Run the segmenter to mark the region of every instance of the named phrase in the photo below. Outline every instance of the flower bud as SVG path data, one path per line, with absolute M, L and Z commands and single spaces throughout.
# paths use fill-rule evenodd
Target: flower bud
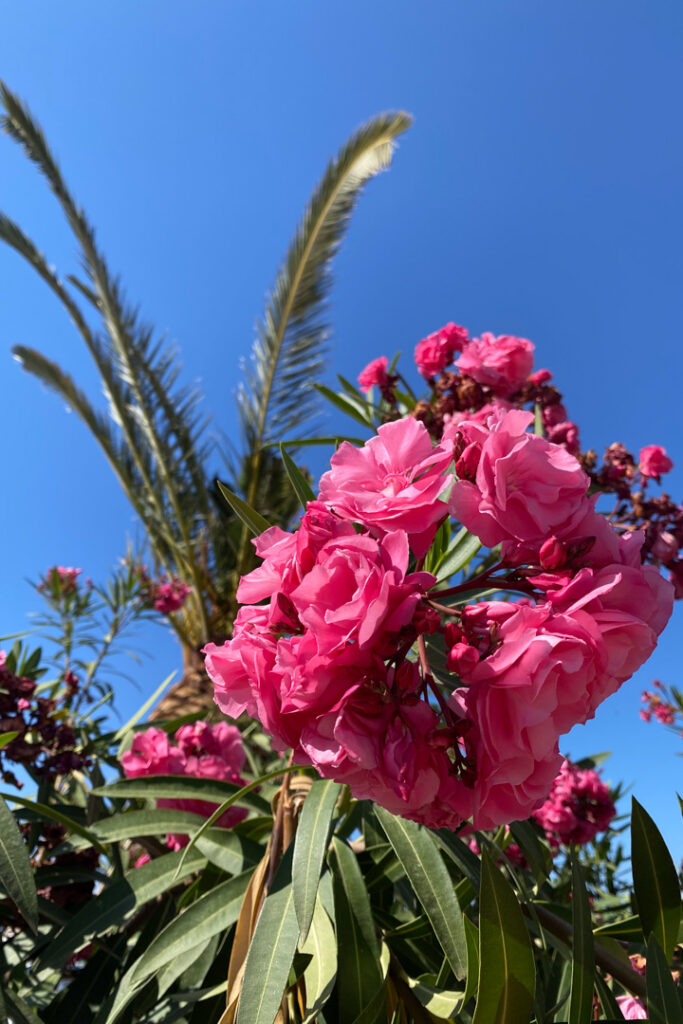
M 562 567 L 566 561 L 566 553 L 564 547 L 555 535 L 551 535 L 542 545 L 540 549 L 539 556 L 540 565 L 547 570 L 553 570 Z
M 452 672 L 463 675 L 470 671 L 475 667 L 479 660 L 479 653 L 475 648 L 465 643 L 459 642 L 454 645 L 450 650 L 447 659 L 447 668 Z
M 468 445 L 457 460 L 455 468 L 459 479 L 464 480 L 474 481 L 481 456 L 481 445 L 477 442 L 473 442 Z

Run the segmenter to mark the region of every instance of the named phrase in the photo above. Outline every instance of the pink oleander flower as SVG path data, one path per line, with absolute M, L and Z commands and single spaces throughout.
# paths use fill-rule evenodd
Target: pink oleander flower
M 419 341 L 415 349 L 414 357 L 419 372 L 426 380 L 430 380 L 439 374 L 452 362 L 456 352 L 460 352 L 469 340 L 469 334 L 465 328 L 451 322 Z
M 171 582 L 160 582 L 152 585 L 150 595 L 154 608 L 162 614 L 167 615 L 175 612 L 180 609 L 191 592 L 191 587 L 175 577 Z
M 373 537 L 357 535 L 328 542 L 320 551 L 316 564 L 292 593 L 291 600 L 298 613 L 299 620 L 315 636 L 319 652 L 338 650 L 352 642 L 360 650 L 372 649 L 388 653 L 400 630 L 410 622 L 425 590 L 435 582 L 435 577 L 428 573 L 406 574 L 409 559 L 408 538 L 404 531 L 396 531 L 377 541 Z
M 461 424 L 466 423 L 472 423 L 490 429 L 490 417 L 494 416 L 494 422 L 502 417 L 504 413 L 513 409 L 512 404 L 504 399 L 494 399 L 494 401 L 487 403 L 475 412 L 461 412 L 457 411 L 444 417 L 444 427 L 441 441 L 454 441 Z
M 663 474 L 669 472 L 673 467 L 673 461 L 666 455 L 666 449 L 658 445 L 650 445 L 641 449 L 639 455 L 639 470 L 644 477 L 649 477 L 657 479 Z
M 467 345 L 457 362 L 460 372 L 473 378 L 477 383 L 491 387 L 496 394 L 505 397 L 512 395 L 524 384 L 532 370 L 534 345 L 527 339 L 504 335 L 497 337 L 490 333 L 483 333 L 481 338 L 475 339 Z
M 59 577 L 62 587 L 62 591 L 66 593 L 72 591 L 77 586 L 77 577 L 82 573 L 82 569 L 71 567 L 56 566 L 56 571 Z
M 648 1015 L 647 1010 L 643 1002 L 639 999 L 630 995 L 616 996 L 616 1000 L 625 1019 L 639 1019 L 648 1020 Z
M 449 505 L 451 514 L 490 547 L 507 540 L 540 543 L 551 533 L 560 538 L 568 534 L 586 513 L 589 501 L 586 497 L 589 481 L 576 459 L 564 449 L 526 431 L 533 419 L 532 414 L 515 410 L 505 413 L 496 423 L 489 420 L 491 430 L 467 422 L 460 426 L 464 459 L 468 450 L 476 454 L 477 471 L 453 484 Z
M 559 735 L 590 716 L 594 692 L 603 688 L 606 656 L 598 629 L 590 622 L 578 623 L 568 616 L 553 614 L 550 605 L 510 604 L 502 603 L 485 605 L 495 627 L 496 646 L 491 654 L 460 676 L 467 687 L 451 699 L 475 725 L 466 736 L 467 747 L 476 762 L 477 780 L 475 787 L 474 827 L 487 828 L 512 820 L 526 818 L 543 801 L 561 764 L 557 744 Z
M 126 777 L 131 778 L 159 775 L 180 775 L 233 782 L 239 785 L 246 784 L 240 774 L 246 758 L 239 729 L 224 722 L 213 725 L 206 722 L 197 722 L 182 727 L 176 731 L 174 744 L 164 730 L 152 727 L 135 735 L 131 748 L 122 755 L 121 764 Z M 190 799 L 159 799 L 158 806 L 191 812 L 206 818 L 216 810 L 216 804 L 209 801 Z M 233 806 L 216 820 L 216 827 L 230 828 L 246 817 L 247 811 Z M 187 844 L 188 836 L 181 834 L 168 834 L 167 845 L 172 849 L 179 849 Z
M 365 393 L 369 392 L 372 387 L 376 385 L 381 387 L 386 385 L 389 379 L 387 374 L 388 360 L 386 356 L 381 356 L 370 362 L 359 374 L 357 379 L 361 391 Z
M 584 844 L 594 839 L 598 833 L 606 830 L 617 813 L 608 788 L 602 781 L 596 771 L 583 769 L 565 760 L 553 784 L 548 798 L 533 816 L 545 831 L 551 846 L 557 848 L 562 844 Z
M 424 555 L 432 542 L 438 524 L 447 515 L 447 504 L 439 499 L 453 478 L 445 473 L 452 460 L 451 445 L 433 446 L 428 432 L 422 423 L 410 417 L 379 426 L 377 434 L 360 449 L 344 441 L 331 460 L 331 468 L 320 480 L 320 500 L 339 516 L 362 524 L 373 534 L 380 537 L 389 532 L 400 530 L 408 534 L 411 548 L 417 557 Z
M 679 544 L 675 537 L 669 531 L 661 531 L 652 546 L 652 553 L 656 558 L 665 563 L 672 561 L 678 553 L 679 549 Z

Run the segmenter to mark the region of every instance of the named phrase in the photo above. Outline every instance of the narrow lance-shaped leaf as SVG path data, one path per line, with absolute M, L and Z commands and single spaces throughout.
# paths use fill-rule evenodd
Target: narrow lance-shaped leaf
M 299 932 L 294 905 L 291 877 L 292 865 L 292 849 L 291 844 L 279 865 L 269 892 L 263 904 L 252 939 L 246 961 L 236 1020 L 236 1024 L 273 1024 L 284 993 L 297 944 Z
M 680 920 L 681 904 L 680 889 L 676 869 L 662 836 L 654 822 L 634 797 L 632 801 L 632 861 L 634 885 L 640 919 L 646 942 L 651 932 L 666 955 L 670 956 L 677 941 Z
M 330 859 L 333 880 L 334 902 L 338 950 L 338 973 L 337 988 L 343 1000 L 343 1007 L 349 1021 L 356 1021 L 364 1015 L 374 1020 L 375 1008 L 384 1001 L 382 968 L 380 963 L 378 943 L 368 897 L 354 854 L 345 843 L 335 838 Z
M 189 947 L 196 946 L 215 935 L 223 932 L 236 922 L 251 872 L 247 872 L 215 887 L 199 898 L 158 933 L 123 978 L 118 988 L 114 1004 L 107 1020 L 107 1024 L 113 1024 L 148 979 L 184 952 Z
M 306 938 L 315 907 L 318 886 L 335 806 L 341 789 L 340 785 L 328 780 L 320 780 L 314 782 L 305 800 L 297 829 L 294 846 L 292 876 L 295 909 L 302 939 Z
M 535 987 L 535 968 L 533 952 L 523 915 L 513 890 L 496 867 L 485 849 L 482 856 L 479 927 L 480 942 L 479 983 L 473 1024 L 528 1024 L 533 1006 Z
M 377 807 L 376 811 L 378 818 L 407 874 L 410 883 L 425 911 L 455 975 L 458 980 L 465 978 L 467 971 L 467 945 L 462 914 L 451 879 L 429 832 L 414 823 L 392 815 L 383 808 Z
M 164 855 L 128 872 L 126 877 L 109 885 L 77 911 L 65 927 L 50 943 L 39 959 L 42 966 L 60 966 L 91 939 L 104 934 L 110 928 L 120 926 L 121 922 L 146 903 L 158 897 L 177 883 L 177 870 L 181 855 L 179 851 Z M 186 862 L 181 879 L 203 868 L 206 864 L 206 858 L 196 852 Z
M 572 868 L 572 915 L 573 937 L 571 982 L 568 1024 L 581 1024 L 590 1019 L 593 997 L 595 964 L 594 959 L 594 948 L 589 901 L 583 878 L 583 873 L 574 847 L 571 854 Z
M 218 486 L 222 495 L 230 507 L 253 535 L 257 536 L 269 529 L 270 525 L 266 519 L 257 512 L 246 502 L 229 489 L 226 485 L 219 481 Z
M 287 452 L 282 444 L 280 444 L 280 453 L 290 482 L 304 510 L 309 501 L 315 500 L 315 494 L 310 485 L 306 479 Z
M 38 905 L 35 884 L 28 850 L 13 816 L 4 800 L 0 796 L 0 881 L 24 919 L 35 933 L 37 932 L 38 912 Z
M 647 984 L 647 1011 L 650 1024 L 683 1024 L 683 1011 L 676 986 L 672 978 L 669 963 L 653 933 L 648 941 L 647 948 L 646 980 Z

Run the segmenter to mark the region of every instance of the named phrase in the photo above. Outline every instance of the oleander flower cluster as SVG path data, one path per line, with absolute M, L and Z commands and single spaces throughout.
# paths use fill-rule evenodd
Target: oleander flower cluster
M 548 798 L 534 814 L 535 819 L 545 831 L 551 848 L 557 849 L 562 845 L 574 844 L 583 845 L 593 840 L 599 833 L 607 830 L 616 814 L 616 809 L 607 786 L 595 770 L 581 768 L 565 759 L 558 775 L 554 781 Z
M 569 447 L 533 433 L 534 414 L 511 406 L 504 397 L 530 379 L 532 343 L 487 335 L 468 345 L 461 329 L 451 324 L 419 350 L 425 377 L 456 352 L 491 400 L 470 414 L 452 415 L 436 440 L 418 413 L 384 423 L 362 448 L 342 442 L 294 533 L 273 526 L 254 540 L 261 565 L 242 579 L 236 596 L 241 603 L 230 642 L 204 648 L 218 706 L 233 719 L 244 713 L 258 718 L 279 750 L 292 749 L 295 763 L 314 765 L 321 776 L 348 784 L 356 797 L 372 799 L 396 813 L 431 826 L 455 828 L 469 819 L 478 830 L 527 817 L 543 804 L 561 767 L 558 737 L 589 717 L 651 654 L 672 610 L 673 589 L 654 566 L 642 564 L 643 533 L 617 533 L 588 496 L 590 479 Z M 462 527 L 492 551 L 466 579 L 436 581 L 434 553 L 444 534 Z M 495 599 L 476 601 L 483 590 Z
M 223 721 L 213 725 L 204 720 L 179 727 L 172 739 L 163 729 L 152 727 L 135 734 L 131 748 L 121 756 L 121 765 L 127 778 L 163 775 L 187 776 L 232 782 L 239 785 L 246 784 L 241 775 L 246 756 L 239 730 Z M 157 800 L 157 807 L 187 811 L 207 818 L 216 810 L 217 805 L 205 800 L 166 798 Z M 248 812 L 242 808 L 231 807 L 216 820 L 216 827 L 231 828 L 245 818 Z M 177 850 L 187 845 L 188 836 L 183 834 L 170 834 L 165 838 L 170 849 Z

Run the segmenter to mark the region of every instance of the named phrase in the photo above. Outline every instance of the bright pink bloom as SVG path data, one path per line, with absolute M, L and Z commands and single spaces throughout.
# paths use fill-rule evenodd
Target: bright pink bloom
M 204 721 L 181 727 L 176 733 L 174 745 L 164 730 L 152 727 L 135 735 L 131 749 L 122 755 L 121 763 L 125 776 L 131 778 L 160 775 L 181 775 L 227 781 L 243 785 L 245 780 L 240 775 L 246 757 L 239 729 L 224 722 L 213 725 Z M 209 801 L 186 799 L 159 799 L 158 806 L 187 811 L 207 818 L 216 810 L 216 804 Z M 229 828 L 241 821 L 248 814 L 243 808 L 232 807 L 216 821 L 216 827 Z M 188 836 L 180 834 L 168 834 L 167 843 L 171 849 L 179 849 L 187 844 Z
M 666 449 L 658 445 L 650 445 L 640 449 L 639 460 L 639 468 L 642 475 L 646 477 L 651 477 L 657 479 L 663 474 L 669 472 L 673 467 L 673 461 L 666 455 Z
M 82 569 L 78 568 L 57 566 L 56 568 L 62 587 L 63 592 L 69 592 L 75 588 L 77 581 L 77 577 L 82 573 Z
M 639 1019 L 648 1020 L 648 1014 L 644 1003 L 639 999 L 630 995 L 616 996 L 616 1000 L 625 1019 Z
M 474 480 L 459 480 L 453 486 L 449 506 L 452 515 L 490 547 L 506 540 L 541 543 L 550 533 L 562 539 L 586 513 L 588 479 L 576 459 L 564 449 L 526 431 L 534 417 L 529 413 L 515 410 L 507 413 L 488 430 L 465 422 L 460 428 L 465 443 L 480 444 L 481 452 Z
M 339 516 L 363 524 L 377 537 L 392 531 L 403 530 L 408 534 L 411 548 L 417 557 L 424 555 L 430 546 L 438 524 L 447 515 L 447 505 L 438 499 L 452 480 L 445 473 L 452 459 L 451 445 L 440 445 L 434 448 L 425 426 L 411 416 L 379 427 L 378 433 L 359 449 L 345 441 L 331 458 L 331 470 L 323 475 L 320 482 L 320 499 Z
M 461 351 L 469 340 L 468 331 L 462 327 L 451 322 L 417 343 L 414 356 L 419 373 L 426 379 L 430 380 L 442 372 L 453 360 L 455 353 Z
M 596 771 L 583 769 L 565 760 L 558 775 L 554 781 L 548 798 L 533 816 L 545 831 L 551 846 L 556 848 L 563 844 L 584 844 L 593 840 L 598 833 L 606 830 L 617 813 L 608 788 L 602 781 Z
M 151 598 L 155 609 L 165 615 L 173 613 L 180 609 L 191 592 L 191 587 L 175 577 L 171 582 L 160 582 L 153 585 L 151 592 Z
M 527 339 L 504 335 L 497 337 L 490 333 L 483 333 L 481 338 L 473 340 L 464 350 L 457 363 L 460 372 L 471 377 L 480 384 L 489 386 L 498 395 L 507 397 L 514 393 L 524 384 L 532 370 L 534 345 Z
M 405 576 L 409 560 L 408 539 L 404 531 L 395 531 L 378 542 L 370 536 L 357 535 L 328 542 L 321 550 L 316 564 L 292 593 L 291 600 L 298 612 L 299 619 L 314 635 L 320 652 L 340 650 L 349 643 L 355 644 L 358 650 L 374 649 L 388 653 L 400 630 L 410 622 L 425 590 L 435 582 L 435 577 L 427 573 L 417 573 Z
M 358 378 L 359 387 L 362 392 L 367 393 L 373 386 L 377 385 L 381 387 L 388 383 L 388 376 L 387 372 L 388 364 L 388 360 L 386 356 L 382 356 L 372 361 L 359 373 Z
M 669 531 L 662 531 L 657 537 L 652 547 L 652 554 L 661 561 L 667 563 L 677 556 L 679 545 L 675 537 Z

